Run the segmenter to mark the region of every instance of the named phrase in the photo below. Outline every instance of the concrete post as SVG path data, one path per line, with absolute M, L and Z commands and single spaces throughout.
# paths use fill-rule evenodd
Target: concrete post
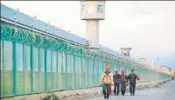
M 98 47 L 99 41 L 99 21 L 97 20 L 87 20 L 86 23 L 86 38 L 89 42 L 89 46 L 92 47 Z

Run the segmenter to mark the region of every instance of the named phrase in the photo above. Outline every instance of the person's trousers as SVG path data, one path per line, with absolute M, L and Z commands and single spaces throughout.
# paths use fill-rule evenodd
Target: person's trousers
M 110 92 L 110 84 L 103 84 L 103 90 L 104 98 L 109 98 Z
M 121 93 L 124 97 L 126 90 L 126 83 L 121 83 Z
M 133 95 L 134 97 L 135 93 L 136 83 L 130 83 L 130 95 Z
M 118 95 L 117 96 L 119 95 L 119 85 L 120 87 L 119 83 L 115 83 L 114 86 L 114 95 Z M 117 89 L 117 94 L 116 92 Z

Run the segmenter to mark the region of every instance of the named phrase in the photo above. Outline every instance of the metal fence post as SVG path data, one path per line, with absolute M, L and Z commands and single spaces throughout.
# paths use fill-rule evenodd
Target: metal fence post
M 41 79 L 41 66 L 40 62 L 41 64 L 40 55 L 40 50 L 42 49 L 38 48 L 38 65 L 39 77 L 38 82 L 39 80 L 38 84 L 39 90 L 38 89 L 39 93 L 41 91 L 41 87 L 40 83 Z
M 34 92 L 33 89 L 33 46 L 31 44 L 30 49 L 30 61 L 31 73 L 31 92 L 33 93 Z
M 45 77 L 45 91 L 47 91 L 47 50 L 48 49 L 44 48 L 44 71 L 45 75 L 44 73 Z
M 73 62 L 74 74 L 74 89 L 76 89 L 76 75 L 75 72 L 76 74 L 75 63 L 75 55 L 73 55 Z
M 4 84 L 5 85 L 4 70 L 5 72 L 4 59 L 4 40 L 1 40 L 2 44 L 2 50 L 1 48 L 2 52 L 2 55 L 1 53 L 2 59 L 2 60 L 1 64 L 2 62 L 1 71 L 2 69 L 1 74 L 2 76 L 1 77 L 3 82 L 0 84 L 3 84 L 3 87 L 2 85 L 1 90 L 4 90 L 2 91 L 1 92 L 2 97 L 5 96 L 4 92 L 5 88 Z
M 26 73 L 25 69 L 26 71 L 26 65 L 25 67 L 26 63 L 26 62 L 24 58 L 25 58 L 25 51 L 24 47 L 25 49 L 24 44 L 22 44 L 23 52 L 23 74 L 24 84 L 23 93 L 26 94 L 25 89 L 26 85 L 25 87 L 26 82 L 26 78 L 25 78 L 26 76 L 25 71 Z
M 58 89 L 59 88 L 58 85 L 59 85 L 58 82 L 59 81 L 58 78 L 58 74 L 59 76 L 58 71 L 58 52 L 56 52 L 56 88 Z
M 13 61 L 13 92 L 15 96 L 16 94 L 16 85 L 17 87 L 16 82 L 16 71 L 17 73 L 16 68 L 16 42 L 12 42 L 12 47 L 13 45 L 12 49 Z

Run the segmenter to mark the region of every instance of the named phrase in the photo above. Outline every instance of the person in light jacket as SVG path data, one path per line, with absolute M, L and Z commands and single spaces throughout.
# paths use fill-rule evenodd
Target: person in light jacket
M 108 64 L 107 66 L 106 64 L 105 68 L 105 72 L 102 74 L 101 79 L 101 83 L 103 88 L 102 88 L 104 96 L 105 99 L 109 99 L 110 92 L 110 88 L 112 84 L 112 79 L 111 72 L 108 70 L 110 69 Z

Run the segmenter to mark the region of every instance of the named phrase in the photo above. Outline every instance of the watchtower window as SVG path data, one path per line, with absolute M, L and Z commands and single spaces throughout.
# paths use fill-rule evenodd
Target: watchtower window
M 104 12 L 103 5 L 98 5 L 98 13 L 103 13 Z

